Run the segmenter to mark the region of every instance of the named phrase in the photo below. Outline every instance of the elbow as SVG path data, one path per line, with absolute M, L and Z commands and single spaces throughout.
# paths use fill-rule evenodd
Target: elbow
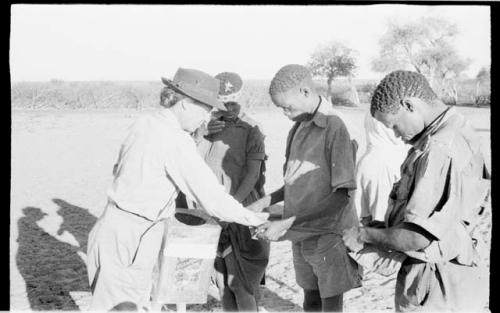
M 415 236 L 412 237 L 414 238 L 411 238 L 409 247 L 408 247 L 407 251 L 414 250 L 420 250 L 424 249 L 430 245 L 431 241 L 423 236 L 422 236 L 418 234 Z

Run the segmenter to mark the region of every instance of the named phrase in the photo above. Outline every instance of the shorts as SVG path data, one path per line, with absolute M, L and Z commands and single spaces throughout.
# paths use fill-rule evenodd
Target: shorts
M 487 268 L 482 264 L 478 266 L 468 266 L 459 264 L 453 261 L 440 263 L 428 263 L 410 258 L 406 259 L 397 275 L 395 294 L 395 307 L 397 312 L 414 311 L 423 311 L 442 312 L 444 311 L 477 312 L 483 311 L 486 307 L 489 292 L 487 284 L 488 280 Z
M 338 235 L 332 234 L 328 234 L 292 243 L 293 260 L 297 284 L 303 289 L 312 290 L 319 290 L 320 298 L 326 298 L 342 294 L 351 289 L 361 286 L 361 269 L 355 261 L 348 255 L 347 250 L 342 240 Z
M 92 298 L 89 310 L 96 311 L 109 310 L 118 304 L 124 302 L 132 302 L 141 307 L 149 307 L 152 284 L 153 269 L 157 263 L 164 233 L 165 222 L 161 221 L 155 223 L 119 209 L 109 203 L 104 213 L 94 226 L 89 235 L 87 257 L 87 270 L 92 293 Z

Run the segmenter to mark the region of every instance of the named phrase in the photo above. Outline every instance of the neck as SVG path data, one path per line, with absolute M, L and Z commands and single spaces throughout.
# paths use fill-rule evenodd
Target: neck
M 168 110 L 175 116 L 181 127 L 181 128 L 185 130 L 183 124 L 183 120 L 182 115 L 180 111 L 180 106 L 176 104 L 168 108 L 165 108 L 165 110 Z
M 318 108 L 320 103 L 321 103 L 321 99 L 319 95 L 312 95 L 310 100 L 309 103 L 308 113 L 311 114 L 315 113 L 317 108 Z
M 424 115 L 424 126 L 426 127 L 432 123 L 435 119 L 447 109 L 449 107 L 442 103 L 440 103 L 435 106 L 430 108 L 428 112 Z

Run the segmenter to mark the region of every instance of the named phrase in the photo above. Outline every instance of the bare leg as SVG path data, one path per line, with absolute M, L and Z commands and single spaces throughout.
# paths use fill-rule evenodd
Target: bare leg
M 343 294 L 339 294 L 341 295 L 331 296 L 333 297 L 323 298 L 321 299 L 322 305 L 322 311 L 325 312 L 343 312 Z
M 322 308 L 322 300 L 320 297 L 319 290 L 312 290 L 304 289 L 304 299 L 303 308 L 305 312 L 321 312 Z

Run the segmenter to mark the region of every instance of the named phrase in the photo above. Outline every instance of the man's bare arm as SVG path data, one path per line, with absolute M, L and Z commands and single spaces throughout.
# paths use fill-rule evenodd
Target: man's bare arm
M 388 250 L 407 251 L 416 251 L 427 247 L 435 238 L 429 233 L 422 228 L 414 224 L 408 223 L 402 223 L 404 224 L 388 228 L 376 228 L 366 227 L 360 229 L 359 238 L 361 242 L 367 243 L 382 247 Z
M 260 168 L 263 160 L 247 160 L 247 173 L 243 179 L 238 189 L 234 194 L 234 198 L 241 203 L 247 197 L 254 187 L 259 178 L 260 172 Z
M 264 209 L 276 203 L 280 202 L 284 200 L 284 186 L 282 186 L 282 187 L 270 194 L 265 196 L 246 207 L 248 209 L 254 212 L 260 212 Z

